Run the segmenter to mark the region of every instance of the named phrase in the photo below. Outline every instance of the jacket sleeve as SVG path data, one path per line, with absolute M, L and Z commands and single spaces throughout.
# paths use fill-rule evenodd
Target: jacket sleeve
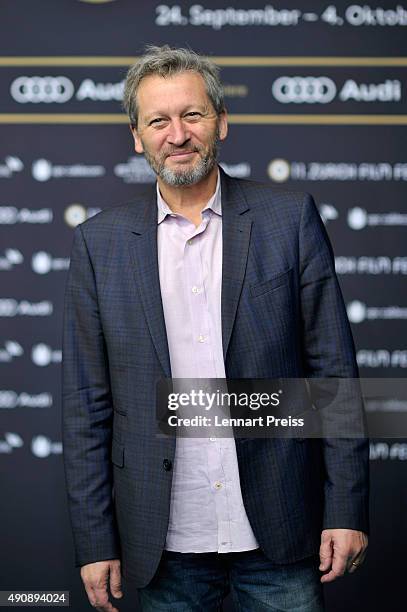
M 113 411 L 109 375 L 108 360 L 101 322 L 93 267 L 80 225 L 75 230 L 65 295 L 63 323 L 62 404 L 62 425 L 63 455 L 70 517 L 74 539 L 76 567 L 102 560 L 119 558 L 119 542 L 112 498 L 112 467 L 110 461 Z
M 303 359 L 306 378 L 341 378 L 347 388 L 346 380 L 358 378 L 358 371 L 353 340 L 342 295 L 336 275 L 332 248 L 326 231 L 311 195 L 306 193 L 302 208 L 299 236 L 301 309 Z M 323 528 L 347 528 L 369 532 L 369 443 L 362 428 L 360 437 L 323 437 L 322 443 L 325 466 L 325 502 Z M 352 396 L 349 401 L 338 402 L 341 409 L 360 412 L 354 415 L 357 422 L 364 421 L 362 397 Z

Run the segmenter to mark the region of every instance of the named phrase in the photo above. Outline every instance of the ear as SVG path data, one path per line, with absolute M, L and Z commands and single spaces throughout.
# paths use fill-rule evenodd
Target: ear
M 219 138 L 222 142 L 227 136 L 228 130 L 228 122 L 227 113 L 226 109 L 220 113 L 219 118 Z
M 140 154 L 144 153 L 144 149 L 140 138 L 139 137 L 137 130 L 135 126 L 130 124 L 130 130 L 134 139 L 135 151 Z

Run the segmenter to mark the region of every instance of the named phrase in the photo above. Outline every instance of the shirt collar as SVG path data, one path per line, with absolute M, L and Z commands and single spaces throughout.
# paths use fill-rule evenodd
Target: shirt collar
M 218 168 L 216 189 L 213 195 L 209 200 L 203 210 L 211 209 L 212 211 L 222 217 L 221 196 L 220 173 Z M 168 215 L 174 216 L 175 214 L 169 207 L 168 205 L 162 197 L 159 189 L 158 182 L 156 184 L 157 197 L 158 215 L 157 220 L 157 224 L 160 224 L 165 218 Z

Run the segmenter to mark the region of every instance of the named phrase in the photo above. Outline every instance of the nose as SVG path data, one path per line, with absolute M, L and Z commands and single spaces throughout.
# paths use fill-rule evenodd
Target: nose
M 184 125 L 182 119 L 178 118 L 172 119 L 167 137 L 168 142 L 176 146 L 181 146 L 190 139 L 188 127 Z

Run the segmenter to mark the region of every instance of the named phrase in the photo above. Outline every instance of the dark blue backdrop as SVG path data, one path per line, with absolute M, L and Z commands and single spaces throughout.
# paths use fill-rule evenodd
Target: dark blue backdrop
M 284 1 L 272 6 L 251 1 L 162 4 L 157 2 L 69 0 L 2 0 L 0 27 L 0 412 L 1 520 L 0 589 L 70 590 L 73 610 L 90 609 L 73 558 L 64 486 L 60 426 L 61 305 L 74 226 L 99 210 L 132 198 L 152 177 L 144 161 L 134 154 L 125 116 L 120 109 L 122 82 L 128 65 L 147 43 L 186 45 L 216 58 L 222 69 L 231 128 L 220 158 L 228 172 L 313 193 L 334 245 L 337 267 L 352 324 L 362 376 L 382 378 L 404 377 L 407 368 L 405 279 L 407 275 L 405 186 L 407 171 L 405 156 L 406 123 L 407 6 L 390 2 L 358 5 Z M 355 574 L 326 587 L 329 612 L 389 609 L 393 612 L 404 610 L 404 567 L 407 443 L 402 438 L 372 441 L 372 528 L 370 550 L 365 564 Z M 135 594 L 129 585 L 120 610 L 136 610 Z M 407 411 L 407 405 L 399 403 L 399 411 Z

